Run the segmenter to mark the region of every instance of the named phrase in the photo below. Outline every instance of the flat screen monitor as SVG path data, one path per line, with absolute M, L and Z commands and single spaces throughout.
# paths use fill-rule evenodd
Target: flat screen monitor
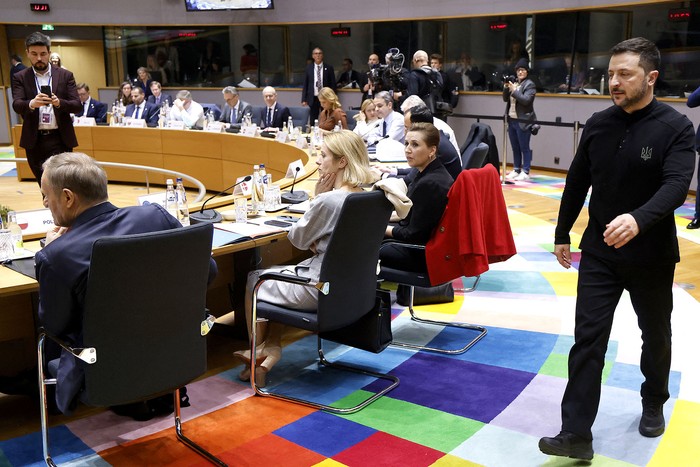
M 229 10 L 248 9 L 274 9 L 273 0 L 185 0 L 186 10 L 191 11 Z

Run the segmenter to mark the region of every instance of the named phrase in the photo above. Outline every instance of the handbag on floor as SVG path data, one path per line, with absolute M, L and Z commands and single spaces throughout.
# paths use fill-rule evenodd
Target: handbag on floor
M 332 331 L 320 333 L 321 338 L 370 352 L 378 353 L 385 349 L 392 341 L 391 320 L 391 297 L 389 291 L 378 289 L 373 309 L 356 322 L 342 328 Z
M 450 282 L 432 287 L 415 287 L 413 304 L 414 306 L 445 303 L 449 303 L 454 301 L 454 290 L 451 282 Z M 397 303 L 402 306 L 408 306 L 410 298 L 410 287 L 400 283 L 397 288 L 396 297 Z

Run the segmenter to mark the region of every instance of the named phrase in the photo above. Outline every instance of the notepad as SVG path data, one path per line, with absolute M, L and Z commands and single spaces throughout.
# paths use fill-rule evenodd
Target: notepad
M 310 200 L 307 200 L 300 203 L 290 205 L 287 209 L 288 212 L 294 213 L 298 213 L 302 214 L 307 212 L 310 208 Z
M 261 223 L 254 223 L 250 221 L 246 223 L 218 223 L 214 224 L 214 237 L 213 246 L 219 246 L 236 243 L 282 232 L 286 230 L 282 228 Z

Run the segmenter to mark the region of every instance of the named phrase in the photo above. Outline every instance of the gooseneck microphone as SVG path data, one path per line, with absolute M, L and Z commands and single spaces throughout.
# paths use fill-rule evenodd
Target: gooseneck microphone
M 300 167 L 297 166 L 295 170 L 293 181 L 291 188 L 289 192 L 283 192 L 281 195 L 281 200 L 283 203 L 296 204 L 306 201 L 309 197 L 307 193 L 303 191 L 294 192 L 294 188 L 296 180 Z
M 375 146 L 381 141 L 390 137 L 389 135 L 384 135 L 375 141 L 367 145 L 368 148 Z
M 192 224 L 205 223 L 214 223 L 221 222 L 222 216 L 220 213 L 213 209 L 204 209 L 206 204 L 215 197 L 225 194 L 227 191 L 232 189 L 242 183 L 250 181 L 252 178 L 249 174 L 246 177 L 227 188 L 213 195 L 205 200 L 199 211 L 190 213 L 190 221 Z

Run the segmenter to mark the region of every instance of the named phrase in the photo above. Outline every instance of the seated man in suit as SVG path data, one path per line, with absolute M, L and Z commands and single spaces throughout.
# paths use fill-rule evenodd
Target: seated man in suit
M 162 93 L 161 83 L 157 81 L 152 81 L 150 87 L 151 91 L 151 95 L 147 96 L 147 102 L 154 104 L 160 107 L 164 103 L 162 102 L 167 102 L 170 107 L 173 103 L 172 97 L 168 94 Z
M 263 108 L 259 119 L 261 127 L 265 129 L 282 129 L 283 125 L 287 122 L 290 116 L 290 112 L 288 108 L 277 103 L 277 94 L 275 88 L 269 86 L 264 88 L 262 92 L 265 104 L 265 107 Z
M 203 128 L 205 119 L 202 105 L 194 101 L 190 92 L 186 90 L 180 90 L 177 94 L 170 113 L 170 119 L 176 121 L 183 121 L 186 127 L 191 128 Z
M 405 133 L 403 116 L 398 112 L 394 111 L 393 106 L 394 104 L 392 96 L 386 91 L 381 91 L 375 95 L 374 102 L 377 115 L 381 120 L 380 124 L 370 132 L 367 141 L 371 144 L 385 138 L 390 138 L 403 143 Z
M 41 181 L 41 192 L 44 197 L 44 205 L 50 209 L 56 227 L 46 235 L 46 245 L 35 257 L 37 279 L 40 285 L 38 314 L 40 323 L 48 332 L 74 346 L 81 346 L 82 315 L 86 292 L 85 285 L 90 264 L 93 243 L 100 237 L 144 233 L 172 229 L 181 227 L 180 223 L 158 204 L 128 207 L 119 209 L 108 201 L 106 172 L 90 157 L 81 153 L 62 153 L 48 159 L 43 166 L 44 171 Z M 64 413 L 69 413 L 74 409 L 77 396 L 84 382 L 84 373 L 72 355 L 62 351 L 57 373 L 56 400 L 58 409 Z M 216 275 L 216 263 L 212 260 L 210 264 L 210 280 Z
M 76 86 L 78 95 L 83 108 L 80 112 L 75 114 L 78 118 L 82 116 L 95 118 L 96 123 L 102 123 L 106 122 L 107 106 L 106 104 L 91 98 L 89 86 L 85 83 L 80 83 Z
M 358 88 L 360 83 L 361 79 L 359 72 L 353 69 L 353 61 L 349 58 L 343 58 L 343 67 L 342 71 L 338 74 L 337 81 L 337 88 L 339 89 L 351 85 L 352 88 Z
M 237 90 L 234 86 L 227 86 L 222 91 L 225 102 L 223 110 L 219 119 L 220 122 L 228 123 L 231 125 L 240 125 L 243 119 L 244 115 L 249 114 L 252 116 L 252 106 L 247 102 L 240 100 L 239 94 Z
M 141 119 L 146 120 L 147 125 L 154 127 L 158 125 L 158 121 L 160 110 L 160 108 L 154 104 L 145 102 L 145 95 L 142 88 L 137 86 L 132 88 L 131 94 L 132 100 L 132 104 L 127 105 L 125 112 L 125 117 L 130 117 L 136 119 Z

